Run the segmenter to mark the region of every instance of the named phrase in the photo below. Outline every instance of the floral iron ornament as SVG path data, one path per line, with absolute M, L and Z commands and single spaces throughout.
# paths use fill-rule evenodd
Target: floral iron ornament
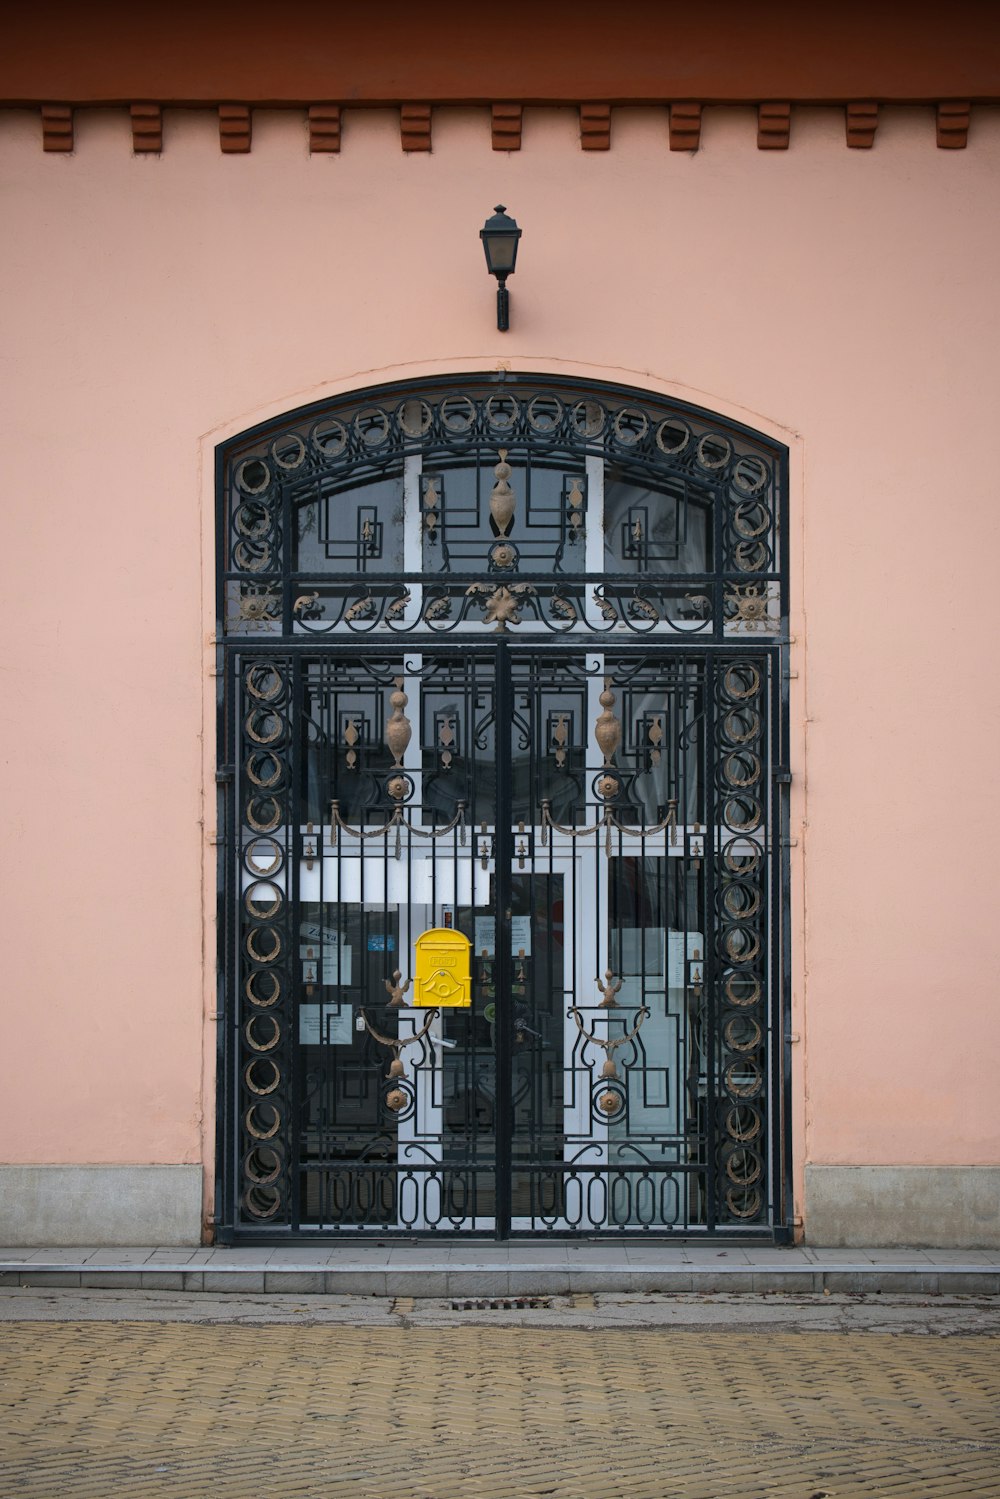
M 537 592 L 530 584 L 499 585 L 491 588 L 488 584 L 477 583 L 470 586 L 466 591 L 467 596 L 478 596 L 484 610 L 485 622 L 497 624 L 496 633 L 506 633 L 508 623 L 517 626 L 521 621 L 520 610 L 524 596 Z
M 385 728 L 384 741 L 393 758 L 393 766 L 385 784 L 385 790 L 394 805 L 390 816 L 381 826 L 371 829 L 354 827 L 345 821 L 340 812 L 338 798 L 331 802 L 331 839 L 336 842 L 338 829 L 359 840 L 384 836 L 395 828 L 394 858 L 401 858 L 401 829 L 405 826 L 415 835 L 426 838 L 440 838 L 460 826 L 460 842 L 465 843 L 465 802 L 458 801 L 456 814 L 447 824 L 435 829 L 422 828 L 404 814 L 403 805 L 413 794 L 414 786 L 403 765 L 403 760 L 412 735 L 412 726 L 404 711 L 409 699 L 403 688 L 403 677 L 396 677 L 389 701 L 392 711 Z M 347 764 L 349 770 L 358 770 L 356 746 L 359 736 L 353 720 L 346 725 L 344 736 L 348 745 Z
M 622 724 L 613 711 L 616 700 L 611 688 L 611 678 L 606 676 L 604 689 L 599 696 L 602 711 L 595 723 L 594 736 L 602 753 L 604 763 L 595 788 L 603 803 L 600 819 L 593 826 L 584 828 L 566 827 L 556 822 L 551 815 L 551 800 L 543 799 L 541 804 L 542 844 L 546 846 L 549 828 L 572 839 L 592 836 L 605 828 L 605 851 L 608 858 L 612 857 L 612 829 L 633 837 L 645 838 L 677 825 L 677 798 L 668 798 L 666 816 L 654 825 L 632 826 L 621 821 L 614 811 L 614 802 L 622 793 L 623 783 L 614 761 L 622 736 Z M 657 720 L 651 733 L 655 763 L 659 763 L 659 742 L 662 737 L 662 728 Z M 560 760 L 557 753 L 557 764 L 564 765 L 566 755 Z
M 408 1046 L 422 1040 L 429 1030 L 432 1023 L 440 1013 L 438 1009 L 433 1008 L 428 1011 L 426 1020 L 420 1030 L 407 1037 L 395 1037 L 385 1036 L 374 1028 L 363 1009 L 361 1015 L 366 1029 L 376 1042 L 392 1050 L 393 1058 L 386 1078 L 394 1084 L 386 1095 L 385 1104 L 395 1114 L 405 1109 L 409 1101 L 409 1096 L 401 1085 L 405 1078 L 405 1066 L 401 1058 L 402 1051 Z M 398 1007 L 410 1009 L 400 999 Z M 399 980 L 398 970 L 394 977 Z
M 604 1088 L 597 1099 L 597 1107 L 609 1118 L 624 1109 L 626 1082 L 619 1077 L 613 1055 L 615 1050 L 635 1039 L 644 1021 L 651 1013 L 646 1005 L 641 1006 L 636 1013 L 636 1019 L 632 1029 L 620 1036 L 603 1038 L 586 1029 L 579 1008 L 573 1004 L 566 1013 L 573 1016 L 581 1036 L 605 1052 L 605 1060 L 600 1073 Z M 613 1088 L 617 1083 L 619 1092 Z

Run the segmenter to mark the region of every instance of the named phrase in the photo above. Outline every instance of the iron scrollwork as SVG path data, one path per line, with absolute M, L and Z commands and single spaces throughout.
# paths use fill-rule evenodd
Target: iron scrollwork
M 780 737 L 777 644 L 785 627 L 786 466 L 783 451 L 761 435 L 655 395 L 535 376 L 422 383 L 350 396 L 246 435 L 223 454 L 220 585 L 225 657 L 226 1049 L 226 1203 L 235 1233 L 480 1231 L 504 1213 L 540 1232 L 766 1232 L 780 1217 L 780 1100 L 770 1096 L 780 1057 L 780 838 L 771 760 Z M 474 942 L 473 1006 L 415 1016 L 403 974 L 416 925 L 455 924 Z M 579 974 L 597 971 L 596 994 L 578 997 Z
M 225 627 L 228 633 L 445 632 L 473 623 L 480 608 L 501 633 L 516 627 L 554 631 L 656 633 L 723 638 L 736 632 L 777 633 L 785 612 L 782 508 L 786 483 L 780 450 L 737 426 L 727 429 L 647 394 L 581 388 L 540 378 L 499 387 L 492 382 L 414 387 L 396 400 L 347 398 L 328 413 L 278 428 L 233 454 L 227 474 Z M 591 501 L 587 465 L 597 458 L 624 496 L 618 509 L 605 496 L 605 555 L 598 576 L 586 572 Z M 399 545 L 404 467 L 412 461 L 423 467 L 416 489 L 418 549 L 405 567 Z M 294 571 L 299 589 L 285 605 L 280 581 Z M 477 473 L 494 480 L 481 512 Z
M 613 850 L 613 830 L 634 838 L 647 839 L 677 825 L 677 798 L 669 797 L 666 803 L 666 815 L 656 823 L 635 825 L 624 820 L 616 808 L 628 805 L 626 783 L 614 762 L 622 737 L 621 722 L 613 711 L 616 700 L 611 688 L 611 678 L 606 678 L 599 700 L 603 709 L 595 724 L 594 737 L 604 757 L 604 766 L 595 783 L 595 791 L 603 803 L 600 818 L 593 826 L 580 828 L 561 824 L 553 818 L 550 798 L 543 798 L 541 804 L 542 838 L 546 842 L 549 829 L 571 839 L 587 839 L 605 830 L 605 854 L 610 860 Z M 659 756 L 659 750 L 654 747 L 653 754 Z

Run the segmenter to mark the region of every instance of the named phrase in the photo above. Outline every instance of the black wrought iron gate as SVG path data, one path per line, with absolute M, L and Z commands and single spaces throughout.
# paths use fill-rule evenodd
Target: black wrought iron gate
M 383 620 L 383 631 L 318 639 L 296 621 L 317 598 L 292 574 L 280 618 L 259 578 L 239 582 L 240 615 L 224 653 L 221 783 L 224 826 L 220 935 L 224 999 L 220 1141 L 223 1237 L 298 1234 L 785 1234 L 787 1158 L 784 1118 L 783 691 L 780 644 L 755 638 L 749 614 L 680 619 L 657 591 L 664 616 L 623 640 L 612 588 L 597 589 L 589 639 L 510 631 L 521 622 L 517 588 L 481 587 L 498 633 L 391 629 L 405 621 L 399 584 L 368 585 L 337 617 Z M 471 1004 L 413 1007 L 414 943 L 430 929 L 459 932 L 472 944 Z M 235 535 L 259 545 L 259 512 L 240 495 Z M 240 571 L 239 540 L 220 584 L 226 599 Z M 425 594 L 420 617 L 432 622 L 441 588 Z M 429 531 L 445 522 L 439 493 L 433 493 Z M 243 458 L 243 491 L 262 488 Z M 374 505 L 360 524 L 382 525 Z M 460 579 L 461 598 L 482 586 Z

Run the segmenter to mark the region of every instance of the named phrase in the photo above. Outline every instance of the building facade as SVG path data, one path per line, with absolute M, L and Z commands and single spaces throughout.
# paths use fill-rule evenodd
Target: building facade
M 850 7 L 774 7 L 752 27 L 736 6 L 682 24 L 654 6 L 630 6 L 614 37 L 560 14 L 512 10 L 500 58 L 492 29 L 442 5 L 427 16 L 389 7 L 377 39 L 358 8 L 296 9 L 277 31 L 262 5 L 160 21 L 66 9 L 49 35 L 24 16 L 0 72 L 5 281 L 9 826 L 5 870 L 13 1047 L 2 1183 L 9 1243 L 131 1243 L 431 1234 L 677 1236 L 987 1246 L 1000 1238 L 998 1132 L 988 1100 L 996 1061 L 992 764 L 999 703 L 990 625 L 997 518 L 991 439 L 997 392 L 1000 56 L 991 8 L 966 2 L 945 18 L 918 4 L 862 21 Z M 500 332 L 478 233 L 497 203 L 522 227 L 507 330 Z

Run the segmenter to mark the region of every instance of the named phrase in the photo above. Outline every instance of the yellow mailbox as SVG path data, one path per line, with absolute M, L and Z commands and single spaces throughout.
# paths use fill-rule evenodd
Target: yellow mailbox
M 415 971 L 413 1003 L 415 1007 L 471 1007 L 471 987 L 470 940 L 460 932 L 449 928 L 435 928 L 422 933 L 415 941 Z

